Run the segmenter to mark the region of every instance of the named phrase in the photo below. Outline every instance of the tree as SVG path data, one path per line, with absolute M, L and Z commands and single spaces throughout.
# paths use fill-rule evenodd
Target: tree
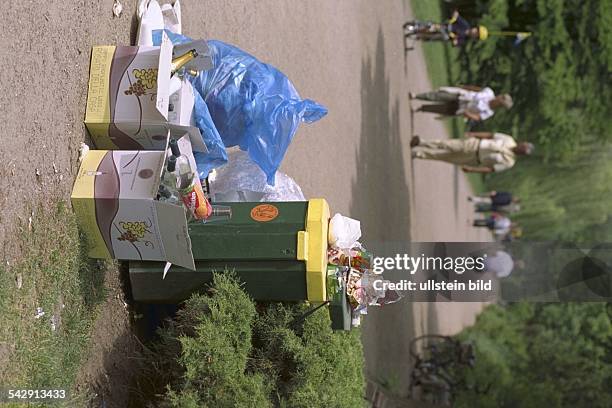
M 529 31 L 534 34 L 517 46 L 511 38 L 492 35 L 486 41 L 469 43 L 457 57 L 461 70 L 456 82 L 490 86 L 497 92 L 507 92 L 513 95 L 514 107 L 509 111 L 500 112 L 479 127 L 511 133 L 520 140 L 529 140 L 536 144 L 537 157 L 522 158 L 512 170 L 487 177 L 486 185 L 491 189 L 512 191 L 523 198 L 523 210 L 514 218 L 522 224 L 527 239 L 552 240 L 556 239 L 588 241 L 594 239 L 588 231 L 607 221 L 610 213 L 606 201 L 612 199 L 612 189 L 608 187 L 612 168 L 609 163 L 612 118 L 612 2 L 596 0 L 463 0 L 449 3 L 468 9 L 474 22 L 487 26 L 491 30 Z
M 491 306 L 482 313 L 474 326 L 465 330 L 459 337 L 476 342 L 477 360 L 475 368 L 464 372 L 470 381 L 481 385 L 492 384 L 489 392 L 484 396 L 471 391 L 462 391 L 458 398 L 457 406 L 476 407 L 609 407 L 612 400 L 612 325 L 604 303 L 538 303 L 534 304 L 518 303 L 507 307 Z
M 459 82 L 491 85 L 498 92 L 509 92 L 514 96 L 515 105 L 510 113 L 497 115 L 489 124 L 501 129 L 514 130 L 522 138 L 535 142 L 543 149 L 545 158 L 558 158 L 567 159 L 574 156 L 576 147 L 588 137 L 595 135 L 600 141 L 609 140 L 609 134 L 606 130 L 612 125 L 612 84 L 609 80 L 612 69 L 612 3 L 596 0 L 492 0 L 488 1 L 473 1 L 481 12 L 479 23 L 486 25 L 490 31 L 503 30 L 530 31 L 534 35 L 517 47 L 511 38 L 491 36 L 484 42 L 472 42 L 460 56 L 461 72 Z

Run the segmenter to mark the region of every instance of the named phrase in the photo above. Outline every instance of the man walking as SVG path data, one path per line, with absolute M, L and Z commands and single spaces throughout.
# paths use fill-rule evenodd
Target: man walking
M 518 143 L 510 136 L 502 133 L 484 132 L 466 132 L 467 139 L 448 139 L 428 141 L 421 141 L 417 135 L 411 139 L 412 158 L 444 161 L 451 164 L 460 165 L 464 172 L 487 173 L 504 171 L 514 166 L 517 156 L 530 155 L 534 148 L 532 144 L 527 142 Z
M 468 197 L 468 200 L 473 202 L 475 206 L 475 210 L 478 212 L 487 212 L 510 213 L 520 211 L 520 201 L 519 197 L 513 197 L 512 193 L 508 192 L 503 192 L 494 191 L 487 193 L 480 196 Z
M 483 121 L 493 116 L 497 109 L 502 108 L 510 109 L 513 105 L 512 97 L 508 94 L 504 94 L 496 96 L 492 89 L 488 87 L 482 88 L 474 86 L 463 86 L 459 87 L 442 87 L 435 91 L 416 94 L 409 93 L 409 98 L 427 101 L 439 102 L 436 104 L 423 105 L 417 109 L 417 112 L 425 112 L 434 113 L 445 116 L 463 116 L 467 119 L 475 121 Z
M 470 201 L 476 204 L 489 204 L 493 205 L 502 206 L 508 205 L 512 203 L 520 203 L 520 198 L 515 196 L 511 192 L 503 191 L 496 191 L 494 190 L 492 191 L 473 196 L 468 197 L 468 201 Z
M 512 228 L 517 226 L 508 217 L 503 215 L 494 213 L 487 217 L 482 219 L 477 219 L 473 221 L 473 227 L 485 227 L 489 229 L 494 234 L 497 239 L 501 239 L 505 236 L 510 233 Z

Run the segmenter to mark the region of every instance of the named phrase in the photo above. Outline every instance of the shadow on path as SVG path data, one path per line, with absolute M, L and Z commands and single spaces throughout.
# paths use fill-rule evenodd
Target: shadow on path
M 391 96 L 389 80 L 387 76 L 383 32 L 379 29 L 375 52 L 365 57 L 362 63 L 361 82 L 361 106 L 362 116 L 360 142 L 356 155 L 357 167 L 356 178 L 352 181 L 351 216 L 360 220 L 365 245 L 378 256 L 389 256 L 409 240 L 411 223 L 410 216 L 411 198 L 405 168 L 408 164 L 404 159 L 403 151 L 408 148 L 408 141 L 401 139 L 399 100 Z M 406 394 L 409 375 L 409 362 L 406 348 L 414 334 L 414 323 L 412 305 L 404 300 L 382 308 L 370 307 L 363 326 L 362 337 L 366 359 L 366 375 L 372 380 L 387 386 L 392 393 L 401 396 Z
M 370 241 L 401 241 L 410 239 L 410 193 L 405 174 L 405 164 L 402 151 L 409 142 L 400 140 L 399 100 L 391 100 L 389 81 L 386 75 L 383 31 L 379 30 L 374 60 L 370 55 L 362 62 L 361 83 L 361 106 L 362 114 L 360 143 L 356 153 L 357 167 L 356 177 L 352 182 L 352 194 L 350 208 L 351 215 L 361 220 L 363 236 Z

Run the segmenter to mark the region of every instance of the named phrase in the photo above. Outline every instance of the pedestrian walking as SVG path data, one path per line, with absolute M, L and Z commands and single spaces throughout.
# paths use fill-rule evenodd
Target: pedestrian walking
M 478 121 L 483 121 L 494 115 L 495 111 L 501 108 L 510 109 L 513 105 L 512 97 L 508 94 L 495 95 L 494 91 L 488 87 L 482 88 L 475 86 L 461 86 L 457 87 L 441 87 L 436 91 L 414 94 L 410 93 L 408 97 L 425 101 L 439 102 L 438 103 L 422 105 L 415 111 L 434 113 L 444 116 L 462 116 L 469 120 Z
M 489 204 L 499 206 L 504 206 L 509 205 L 512 203 L 520 203 L 520 198 L 515 196 L 511 192 L 501 191 L 490 191 L 480 195 L 468 197 L 468 200 L 476 204 Z
M 475 203 L 475 211 L 480 213 L 487 212 L 494 212 L 508 214 L 519 212 L 521 208 L 519 203 L 512 202 L 506 205 L 499 205 L 491 203 Z
M 508 234 L 516 225 L 516 224 L 511 221 L 509 217 L 500 214 L 494 213 L 487 217 L 482 219 L 477 219 L 473 221 L 473 227 L 486 227 L 495 234 L 496 238 L 502 238 Z
M 413 158 L 444 161 L 451 164 L 460 165 L 465 172 L 486 173 L 505 171 L 513 167 L 518 156 L 531 154 L 534 148 L 532 144 L 527 142 L 517 142 L 510 136 L 502 133 L 484 132 L 466 132 L 467 139 L 447 139 L 427 141 L 422 141 L 418 135 L 411 139 L 412 154 Z
M 504 278 L 509 276 L 514 268 L 515 264 L 513 259 L 511 255 L 505 251 L 501 250 L 495 250 L 494 252 L 487 254 L 484 260 L 485 272 L 489 272 L 495 274 L 497 278 Z

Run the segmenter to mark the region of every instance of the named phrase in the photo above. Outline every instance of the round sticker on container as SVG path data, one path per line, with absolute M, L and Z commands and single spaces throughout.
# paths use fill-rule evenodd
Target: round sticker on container
M 278 216 L 279 212 L 278 208 L 276 206 L 269 204 L 260 204 L 253 208 L 250 213 L 252 219 L 259 222 L 268 222 L 274 220 Z

